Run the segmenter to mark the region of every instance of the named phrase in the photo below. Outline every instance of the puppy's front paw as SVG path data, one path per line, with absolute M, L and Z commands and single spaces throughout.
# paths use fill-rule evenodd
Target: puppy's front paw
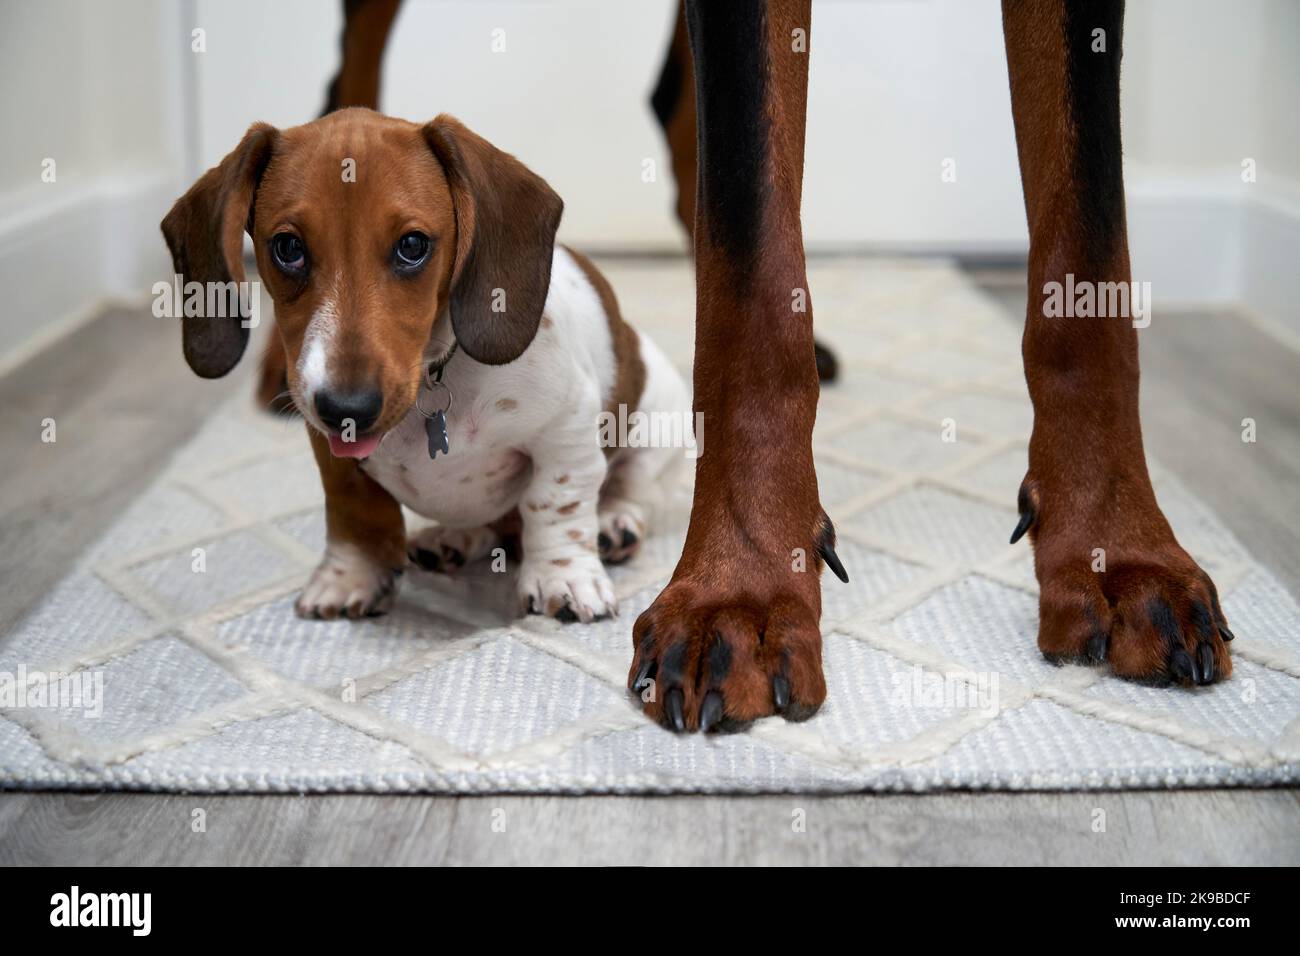
M 381 567 L 351 545 L 331 545 L 294 606 L 300 617 L 328 620 L 343 616 L 353 619 L 384 614 L 391 609 L 401 570 Z
M 598 557 L 584 550 L 565 556 L 532 560 L 526 556 L 521 565 L 518 588 L 521 611 L 551 616 L 563 621 L 579 620 L 584 623 L 617 614 L 617 603 L 612 584 Z

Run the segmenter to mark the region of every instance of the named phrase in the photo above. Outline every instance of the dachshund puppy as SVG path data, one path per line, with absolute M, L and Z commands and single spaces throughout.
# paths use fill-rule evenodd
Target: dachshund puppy
M 305 420 L 326 493 L 327 553 L 296 603 L 299 615 L 363 617 L 388 611 L 408 557 L 430 570 L 447 571 L 491 553 L 516 531 L 522 551 L 517 587 L 520 609 L 585 622 L 617 612 L 614 591 L 601 561 L 624 561 L 636 551 L 674 468 L 687 457 L 679 447 L 629 447 L 609 441 L 609 421 L 661 414 L 690 423 L 691 397 L 683 380 L 657 347 L 623 321 L 609 283 L 585 257 L 554 242 L 563 204 L 543 179 L 445 114 L 422 126 L 361 109 L 346 109 L 293 129 L 253 125 L 236 148 L 178 201 L 161 225 L 177 270 L 187 283 L 243 283 L 243 233 L 251 235 L 261 278 L 271 295 L 287 363 L 290 398 Z M 224 376 L 242 356 L 249 332 L 237 318 L 193 316 L 182 320 L 185 357 L 200 377 Z M 402 506 L 438 523 L 406 539 Z

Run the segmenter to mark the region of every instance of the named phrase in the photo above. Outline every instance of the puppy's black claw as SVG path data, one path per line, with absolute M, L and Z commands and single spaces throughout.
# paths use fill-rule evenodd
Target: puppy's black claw
M 422 569 L 430 571 L 436 571 L 440 570 L 441 564 L 441 559 L 437 552 L 427 549 L 417 547 L 414 552 L 414 557 L 415 561 Z
M 448 548 L 448 564 L 453 567 L 458 568 L 463 567 L 466 562 L 463 552 L 453 548 Z
M 1219 623 L 1218 628 L 1221 637 L 1224 642 L 1231 642 L 1236 638 L 1232 632 L 1226 625 L 1227 624 Z
M 788 679 L 781 674 L 773 678 L 773 698 L 775 711 L 780 713 L 785 711 L 789 703 L 790 688 Z
M 636 545 L 639 539 L 637 535 L 632 531 L 628 529 L 623 529 L 621 533 L 621 547 L 625 549 L 630 548 Z
M 1203 685 L 1211 684 L 1215 676 L 1215 660 L 1212 646 L 1207 642 L 1202 642 L 1198 648 L 1200 678 L 1199 683 Z
M 706 733 L 718 723 L 722 715 L 723 709 L 723 700 L 721 694 L 716 691 L 709 691 L 706 695 L 702 705 L 700 717 L 700 731 Z
M 669 690 L 665 698 L 664 706 L 671 728 L 678 732 L 683 732 L 686 728 L 684 713 L 684 696 L 680 687 Z
M 1170 657 L 1169 669 L 1172 676 L 1176 681 L 1189 681 L 1193 683 L 1197 683 L 1198 671 L 1196 663 L 1184 647 L 1180 646 L 1174 649 Z
M 572 623 L 579 620 L 578 616 L 567 604 L 558 610 L 555 615 L 555 619 L 563 623 Z
M 598 549 L 601 554 L 606 554 L 613 549 L 613 541 L 606 533 L 600 532 L 597 539 Z
M 1107 655 L 1109 635 L 1103 631 L 1098 631 L 1089 639 L 1086 650 L 1087 659 L 1092 662 L 1099 663 L 1105 661 Z

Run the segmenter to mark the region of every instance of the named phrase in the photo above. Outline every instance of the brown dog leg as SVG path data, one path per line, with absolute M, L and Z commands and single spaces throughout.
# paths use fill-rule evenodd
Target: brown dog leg
M 329 86 L 321 116 L 350 105 L 378 109 L 383 57 L 390 32 L 402 0 L 344 0 L 344 26 L 341 36 L 341 65 Z M 257 391 L 258 403 L 276 413 L 294 414 L 294 407 L 287 390 L 287 375 L 285 353 L 277 335 L 268 337 L 261 361 Z
M 651 106 L 664 132 L 677 189 L 675 210 L 689 241 L 693 243 L 696 222 L 695 209 L 697 186 L 697 120 L 694 63 L 688 35 L 685 0 L 681 0 L 673 32 L 657 84 L 651 98 Z M 838 375 L 838 363 L 833 353 L 820 343 L 815 343 L 816 368 L 820 381 L 833 381 Z
M 1119 81 L 1123 3 L 1110 0 L 1004 0 L 1003 13 L 1014 117 L 1030 234 L 1029 303 L 1023 342 L 1025 373 L 1035 412 L 1027 475 L 1020 493 L 1021 520 L 1012 540 L 1029 531 L 1040 589 L 1039 647 L 1048 658 L 1107 663 L 1116 675 L 1144 681 L 1206 684 L 1230 676 L 1231 662 L 1225 642 L 1231 639 L 1212 581 L 1177 542 L 1156 501 L 1145 462 L 1138 408 L 1138 333 L 1129 314 L 1088 317 L 1060 317 L 1053 283 L 1126 283 L 1130 280 L 1120 148 Z
M 810 0 L 690 4 L 687 9 L 700 116 L 700 180 L 697 201 L 697 324 L 694 378 L 695 410 L 704 416 L 706 442 L 697 463 L 694 503 L 684 551 L 668 587 L 635 623 L 629 686 L 643 698 L 647 715 L 676 731 L 734 729 L 774 712 L 796 720 L 814 714 L 826 695 L 821 663 L 821 552 L 833 546 L 833 534 L 819 504 L 811 443 L 818 391 L 810 313 L 791 310 L 793 290 L 806 289 L 800 211 L 808 54 L 792 51 L 791 31 L 810 28 Z

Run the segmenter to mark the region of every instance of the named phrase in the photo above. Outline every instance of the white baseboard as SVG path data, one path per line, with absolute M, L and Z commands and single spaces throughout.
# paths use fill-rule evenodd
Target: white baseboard
M 176 176 L 160 170 L 119 177 L 107 177 L 82 186 L 45 185 L 48 197 L 36 191 L 27 203 L 0 216 L 0 288 L 4 288 L 6 301 L 0 312 L 0 374 L 7 372 L 93 317 L 107 302 L 140 299 L 155 281 L 170 276 L 171 266 L 158 224 L 181 191 Z
M 1300 348 L 1300 202 L 1289 187 L 1271 188 L 1260 183 L 1242 184 L 1234 170 L 1209 176 L 1146 172 L 1126 174 L 1129 243 L 1133 280 L 1151 282 L 1155 310 L 1230 307 L 1241 311 L 1257 325 L 1291 348 Z

